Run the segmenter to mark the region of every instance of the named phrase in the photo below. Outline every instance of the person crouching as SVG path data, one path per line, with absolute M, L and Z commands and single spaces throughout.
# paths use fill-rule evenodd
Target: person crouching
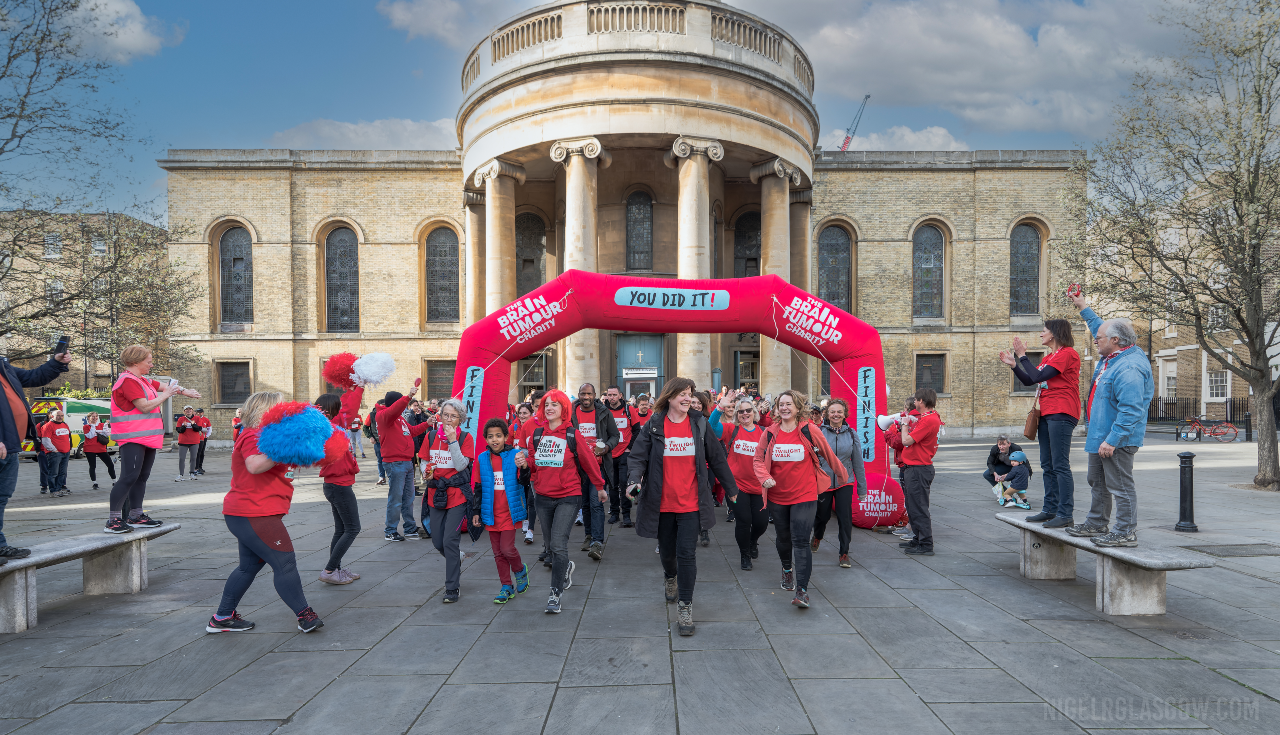
M 472 524 L 487 526 L 495 562 L 502 586 L 494 599 L 495 604 L 503 604 L 528 589 L 528 570 L 522 561 L 515 544 L 517 524 L 525 520 L 527 515 L 525 487 L 520 483 L 515 458 L 520 451 L 507 443 L 509 432 L 505 421 L 499 418 L 489 419 L 484 428 L 484 437 L 488 449 L 477 458 L 475 493 L 478 509 L 473 515 Z

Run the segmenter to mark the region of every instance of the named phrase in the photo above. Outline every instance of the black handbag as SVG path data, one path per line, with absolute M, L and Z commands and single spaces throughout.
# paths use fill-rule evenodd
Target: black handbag
M 109 444 L 110 440 L 109 436 L 105 435 L 102 433 L 96 433 L 94 438 L 100 445 L 106 446 Z

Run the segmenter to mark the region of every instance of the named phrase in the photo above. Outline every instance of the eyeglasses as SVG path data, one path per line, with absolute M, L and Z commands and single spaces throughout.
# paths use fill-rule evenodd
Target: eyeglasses
M 752 413 L 754 409 L 740 409 L 736 412 L 739 414 L 748 414 Z

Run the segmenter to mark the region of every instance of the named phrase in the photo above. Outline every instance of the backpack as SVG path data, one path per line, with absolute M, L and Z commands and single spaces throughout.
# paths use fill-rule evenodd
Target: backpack
M 800 430 L 802 434 L 809 443 L 811 451 L 811 458 L 815 468 L 821 471 L 819 460 L 820 452 L 817 445 L 814 440 L 810 430 L 811 423 L 806 423 L 801 425 Z M 766 431 L 766 453 L 770 452 L 775 436 L 774 432 Z M 735 427 L 735 437 L 737 427 Z

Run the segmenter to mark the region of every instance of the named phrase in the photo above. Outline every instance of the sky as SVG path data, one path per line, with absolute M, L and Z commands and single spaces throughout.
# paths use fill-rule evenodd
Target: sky
M 478 40 L 505 18 L 540 3 L 516 0 L 101 0 L 115 21 L 116 34 L 94 40 L 93 52 L 119 66 L 119 81 L 110 94 L 132 109 L 138 131 L 150 140 L 130 147 L 119 168 L 129 181 L 114 198 L 164 199 L 164 173 L 154 165 L 167 148 L 434 149 L 457 147 L 453 121 L 462 99 L 458 81 L 463 57 Z M 1127 89 L 1134 72 L 1177 50 L 1180 36 L 1152 20 L 1162 0 L 735 0 L 731 4 L 777 23 L 799 41 L 813 62 L 823 147 L 838 148 L 864 94 L 872 95 L 850 149 L 897 150 L 1060 149 L 1084 146 L 1108 134 L 1113 109 Z

